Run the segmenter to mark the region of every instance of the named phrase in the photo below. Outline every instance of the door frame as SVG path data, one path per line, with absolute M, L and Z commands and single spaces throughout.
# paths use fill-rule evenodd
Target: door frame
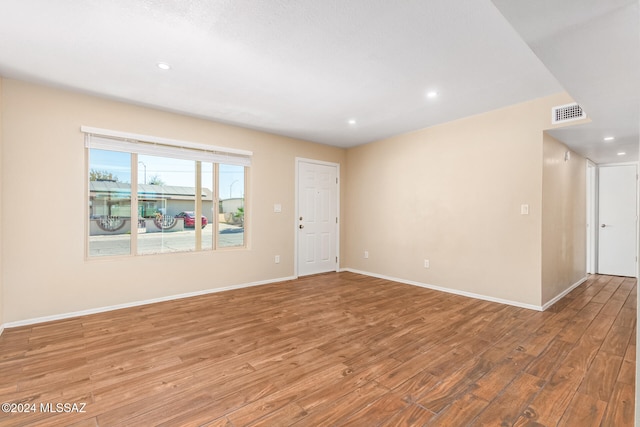
M 596 213 L 596 218 L 598 226 L 594 229 L 598 230 L 599 224 L 599 181 L 600 169 L 605 167 L 628 166 L 635 166 L 636 170 L 636 193 L 640 193 L 640 183 L 637 176 L 640 174 L 640 162 L 636 161 L 632 161 L 630 162 L 606 163 L 597 165 L 596 191 L 597 195 Z M 640 197 L 636 197 L 636 266 L 635 276 L 637 280 L 640 275 L 640 251 L 639 247 L 640 239 Z M 599 241 L 597 237 L 597 230 L 596 232 L 596 238 L 595 255 L 597 260 L 599 249 Z M 599 262 L 596 260 L 596 271 L 599 275 Z M 638 297 L 640 301 L 640 295 Z M 640 329 L 638 333 L 640 334 Z
M 586 189 L 587 193 L 586 198 L 587 210 L 586 217 L 587 221 L 586 262 L 586 274 L 596 274 L 598 269 L 597 259 L 598 249 L 598 169 L 598 165 L 588 159 L 586 161 Z
M 341 226 L 340 192 L 341 180 L 339 163 L 330 162 L 300 157 L 295 157 L 295 194 L 294 198 L 295 208 L 295 215 L 293 223 L 294 243 L 294 276 L 299 278 L 299 268 L 298 264 L 299 260 L 299 239 L 300 233 L 298 233 L 299 203 L 299 169 L 300 163 L 308 163 L 334 167 L 336 168 L 336 176 L 338 181 L 336 185 L 336 215 L 338 219 L 336 226 L 336 255 L 337 259 L 336 266 L 336 272 L 340 271 L 340 234 Z

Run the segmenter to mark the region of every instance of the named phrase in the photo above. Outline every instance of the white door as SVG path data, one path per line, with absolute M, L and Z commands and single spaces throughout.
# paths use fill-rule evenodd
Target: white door
M 599 166 L 599 192 L 598 273 L 622 276 L 636 276 L 636 244 L 637 204 L 636 195 L 637 169 L 636 165 Z
M 337 193 L 337 165 L 332 165 L 307 161 L 298 161 L 298 216 L 297 220 L 298 250 L 297 258 L 298 272 L 300 276 L 337 270 Z

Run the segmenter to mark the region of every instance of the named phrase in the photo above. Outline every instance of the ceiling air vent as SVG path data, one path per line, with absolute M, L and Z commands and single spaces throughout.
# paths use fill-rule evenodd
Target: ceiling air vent
M 562 123 L 586 118 L 586 113 L 582 109 L 577 103 L 568 104 L 554 107 L 552 109 L 552 124 Z

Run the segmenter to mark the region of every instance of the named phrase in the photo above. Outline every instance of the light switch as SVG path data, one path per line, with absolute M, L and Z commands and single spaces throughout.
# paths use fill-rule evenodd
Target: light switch
M 282 208 L 281 204 L 274 204 L 274 212 L 276 213 L 280 213 L 282 212 Z
M 521 207 L 521 215 L 528 215 L 529 213 L 529 205 L 527 204 L 522 204 Z

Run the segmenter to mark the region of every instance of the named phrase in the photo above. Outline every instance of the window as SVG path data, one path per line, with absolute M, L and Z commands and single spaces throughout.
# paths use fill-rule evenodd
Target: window
M 138 155 L 138 217 L 140 222 L 138 229 L 138 254 L 149 254 L 169 252 L 195 251 L 195 225 L 194 216 L 196 195 L 195 184 L 195 161 L 145 155 Z
M 245 202 L 246 180 L 251 153 L 185 142 L 83 127 L 82 129 L 87 135 L 89 194 L 88 257 L 99 257 L 118 255 L 144 255 L 161 253 L 197 251 L 246 246 L 245 231 Z
M 220 196 L 219 209 L 218 243 L 220 247 L 244 246 L 244 191 L 245 187 L 244 182 L 244 176 L 245 172 L 243 167 L 239 166 L 221 164 L 219 167 L 219 191 Z
M 217 212 L 214 194 L 214 164 L 210 163 L 203 163 L 201 169 L 201 183 L 203 190 L 202 207 L 201 211 L 203 216 L 207 218 L 207 225 L 202 227 L 202 242 L 201 244 L 202 250 L 211 250 L 214 246 L 214 237 L 215 221 L 217 221 Z
M 124 255 L 131 253 L 131 154 L 96 149 L 91 152 L 89 166 L 89 253 L 93 256 Z

